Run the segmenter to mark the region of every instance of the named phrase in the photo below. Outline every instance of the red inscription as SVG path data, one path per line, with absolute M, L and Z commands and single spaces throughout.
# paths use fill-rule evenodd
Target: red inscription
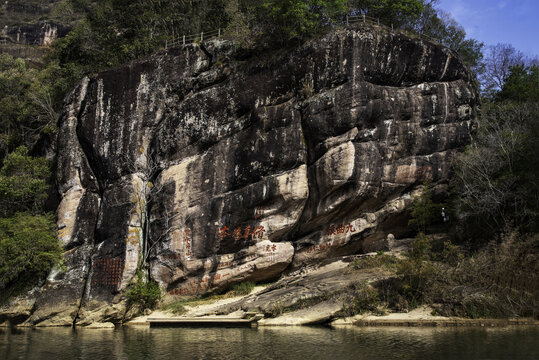
M 253 232 L 253 237 L 258 237 L 260 239 L 264 238 L 263 237 L 264 231 L 265 233 L 264 226 L 255 227 L 255 228 Z
M 242 238 L 246 240 L 251 238 L 255 238 L 262 239 L 264 234 L 266 230 L 265 230 L 264 226 L 255 226 L 253 231 L 250 225 L 246 226 L 243 231 L 243 236 L 241 227 L 234 228 L 232 234 L 227 230 L 232 230 L 226 225 L 218 229 L 218 236 L 223 240 L 228 237 L 232 237 L 235 241 L 239 241 Z
M 277 250 L 277 246 L 274 244 L 272 245 L 266 245 L 266 252 L 275 252 Z
M 323 251 L 328 249 L 331 247 L 332 243 L 330 242 L 326 243 L 324 243 L 322 244 L 316 245 L 306 248 L 305 252 L 309 254 L 315 252 Z
M 188 229 L 185 230 L 185 235 L 184 239 L 185 247 L 186 250 L 185 253 L 187 257 L 191 256 L 191 239 L 190 237 L 191 231 Z
M 228 233 L 229 227 L 227 226 L 223 226 L 219 231 L 221 238 L 221 240 L 225 240 L 223 239 L 231 234 Z
M 245 229 L 243 238 L 247 240 L 247 239 L 251 238 L 250 237 L 253 233 L 251 231 L 251 226 L 247 226 Z
M 349 232 L 352 233 L 357 231 L 351 223 L 346 225 L 341 224 L 336 227 L 334 225 L 330 225 L 329 227 L 325 233 L 325 235 L 329 237 L 333 236 L 337 234 L 345 234 Z
M 114 289 L 120 284 L 123 267 L 123 262 L 121 258 L 103 258 L 99 259 L 95 259 L 93 263 L 93 271 L 91 285 L 96 286 L 109 287 Z
M 241 227 L 237 227 L 233 232 L 232 237 L 233 237 L 235 241 L 239 241 L 242 237 L 242 231 Z

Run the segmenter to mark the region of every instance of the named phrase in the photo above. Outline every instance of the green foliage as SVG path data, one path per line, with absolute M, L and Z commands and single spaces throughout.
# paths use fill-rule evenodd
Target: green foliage
M 520 102 L 532 101 L 537 102 L 539 101 L 539 66 L 534 65 L 527 67 L 521 64 L 510 67 L 509 74 L 506 78 L 502 88 L 497 97 L 501 100 L 510 100 Z
M 370 286 L 367 282 L 356 283 L 353 287 L 352 295 L 345 303 L 341 312 L 342 315 L 347 316 L 353 316 L 358 314 L 362 314 L 368 311 L 377 311 L 377 307 L 380 303 L 380 299 L 377 288 Z
M 277 42 L 289 40 L 295 38 L 302 39 L 317 33 L 324 27 L 329 25 L 332 20 L 346 12 L 346 0 L 263 0 L 262 5 L 266 13 L 266 19 L 270 20 L 265 25 L 266 28 L 264 32 L 266 36 L 274 37 Z
M 408 209 L 410 218 L 408 225 L 416 230 L 425 233 L 430 226 L 439 220 L 441 216 L 442 204 L 434 203 L 431 198 L 431 189 L 429 185 L 425 184 L 423 192 L 420 196 L 415 197 L 412 203 Z
M 412 243 L 412 248 L 410 252 L 409 251 L 409 256 L 412 260 L 417 261 L 427 260 L 430 258 L 431 246 L 430 239 L 423 233 L 419 233 L 415 238 Z
M 10 218 L 0 218 L 0 289 L 4 289 L 18 280 L 19 278 L 31 275 L 35 278 L 45 275 L 51 270 L 54 265 L 61 264 L 63 259 L 62 256 L 63 250 L 56 236 L 54 219 L 52 214 L 40 215 L 32 215 L 28 213 L 17 213 Z
M 0 121 L 2 126 L 0 132 L 0 158 L 5 157 L 7 153 L 22 145 L 32 148 L 41 133 L 53 133 L 56 129 L 57 113 L 65 93 L 71 88 L 73 84 L 79 78 L 80 73 L 70 74 L 70 67 L 61 68 L 58 63 L 50 61 L 43 69 L 36 69 L 22 59 L 16 59 L 7 54 L 0 54 Z
M 349 1 L 352 13 L 364 13 L 371 17 L 380 19 L 381 22 L 390 26 L 392 23 L 394 27 L 400 27 L 410 25 L 416 21 L 422 12 L 425 6 L 424 1 L 420 0 L 354 0 Z
M 14 152 L 9 154 L 0 170 L 0 217 L 12 216 L 17 211 L 28 211 L 34 214 L 40 212 L 46 199 L 49 186 L 47 182 L 50 176 L 50 170 L 48 162 L 45 158 L 35 158 L 28 156 L 26 147 L 19 147 Z
M 58 57 L 62 64 L 74 63 L 87 67 L 87 71 L 93 72 L 109 67 L 118 65 L 151 53 L 164 44 L 166 38 L 178 39 L 182 35 L 187 35 L 210 31 L 226 27 L 227 16 L 225 10 L 226 2 L 215 0 L 184 1 L 166 0 L 157 1 L 131 0 L 105 0 L 101 1 L 79 0 L 71 0 L 75 10 L 83 13 L 86 17 L 62 43 L 58 48 Z
M 447 240 L 443 242 L 441 247 L 431 247 L 432 241 L 420 234 L 413 244 L 413 250 L 409 252 L 405 258 L 397 259 L 395 276 L 373 284 L 377 291 L 380 302 L 397 311 L 405 311 L 423 304 L 432 305 L 438 314 L 449 316 L 457 316 L 473 318 L 492 317 L 527 316 L 538 317 L 539 311 L 536 299 L 539 295 L 539 289 L 535 286 L 529 286 L 538 282 L 539 266 L 537 259 L 539 248 L 539 235 L 521 235 L 514 231 L 503 235 L 501 242 L 492 241 L 485 247 L 473 253 L 466 253 L 459 247 Z M 368 296 L 367 289 L 363 289 L 357 305 L 358 309 L 376 311 L 377 306 L 374 295 Z
M 161 292 L 158 284 L 153 280 L 145 281 L 143 277 L 142 273 L 139 269 L 137 272 L 137 279 L 135 283 L 131 285 L 131 286 L 126 294 L 126 296 L 130 304 L 137 306 L 141 309 L 153 309 L 157 304 L 161 298 Z
M 422 13 L 417 22 L 412 23 L 412 29 L 420 33 L 436 39 L 458 53 L 465 64 L 468 65 L 476 76 L 483 73 L 483 56 L 482 51 L 484 44 L 474 39 L 466 38 L 466 33 L 463 27 L 456 22 L 450 15 L 442 11 L 435 9 L 432 3 L 425 5 Z

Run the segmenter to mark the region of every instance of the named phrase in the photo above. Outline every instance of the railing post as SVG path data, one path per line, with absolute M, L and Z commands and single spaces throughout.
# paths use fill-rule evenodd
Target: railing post
M 185 35 L 183 35 L 183 45 L 185 45 Z
M 218 32 L 218 37 L 222 36 L 221 35 L 221 30 L 219 27 Z
M 203 39 L 203 32 L 201 32 L 201 36 L 200 40 L 202 43 Z
M 391 24 L 391 28 L 393 32 L 394 29 L 393 24 Z
M 167 50 L 168 46 L 167 47 L 168 43 L 168 40 L 165 40 L 165 50 Z
M 349 23 L 349 17 L 347 13 L 346 18 L 346 24 L 348 27 Z
M 363 19 L 363 23 L 367 22 L 366 21 L 365 14 L 362 15 Z
M 380 25 L 380 21 L 378 17 L 377 22 L 377 24 Z

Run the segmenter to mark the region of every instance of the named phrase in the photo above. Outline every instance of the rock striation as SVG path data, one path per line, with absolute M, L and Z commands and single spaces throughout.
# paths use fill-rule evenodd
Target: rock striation
M 344 255 L 385 249 L 389 233 L 398 238 L 407 232 L 406 208 L 425 182 L 442 184 L 449 179 L 452 155 L 469 142 L 479 100 L 471 75 L 455 53 L 445 47 L 373 26 L 337 30 L 278 56 L 274 54 L 247 54 L 227 40 L 218 40 L 171 49 L 139 61 L 86 78 L 69 95 L 59 123 L 57 180 L 61 201 L 57 213 L 60 238 L 66 250 L 66 270 L 53 273 L 38 294 L 25 324 L 88 324 L 98 321 L 120 322 L 126 314 L 121 294 L 130 285 L 138 268 L 144 268 L 169 296 L 189 296 L 223 290 L 233 283 L 246 280 L 261 281 L 278 278 L 282 273 Z

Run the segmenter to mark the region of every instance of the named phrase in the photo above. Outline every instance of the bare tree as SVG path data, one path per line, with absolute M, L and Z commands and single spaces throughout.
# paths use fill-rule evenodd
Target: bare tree
M 482 91 L 486 94 L 492 94 L 501 90 L 510 71 L 510 68 L 515 65 L 524 64 L 526 60 L 524 54 L 509 44 L 500 43 L 496 45 L 488 47 L 484 58 L 485 66 L 481 81 L 482 85 Z
M 481 119 L 479 132 L 474 142 L 459 158 L 455 176 L 459 184 L 459 212 L 463 220 L 484 236 L 498 232 L 510 227 L 525 227 L 533 221 L 539 199 L 537 195 L 537 185 L 533 175 L 535 158 L 537 157 L 534 136 L 534 126 L 539 110 L 537 104 L 529 103 L 524 106 L 517 104 L 496 105 L 487 110 Z

